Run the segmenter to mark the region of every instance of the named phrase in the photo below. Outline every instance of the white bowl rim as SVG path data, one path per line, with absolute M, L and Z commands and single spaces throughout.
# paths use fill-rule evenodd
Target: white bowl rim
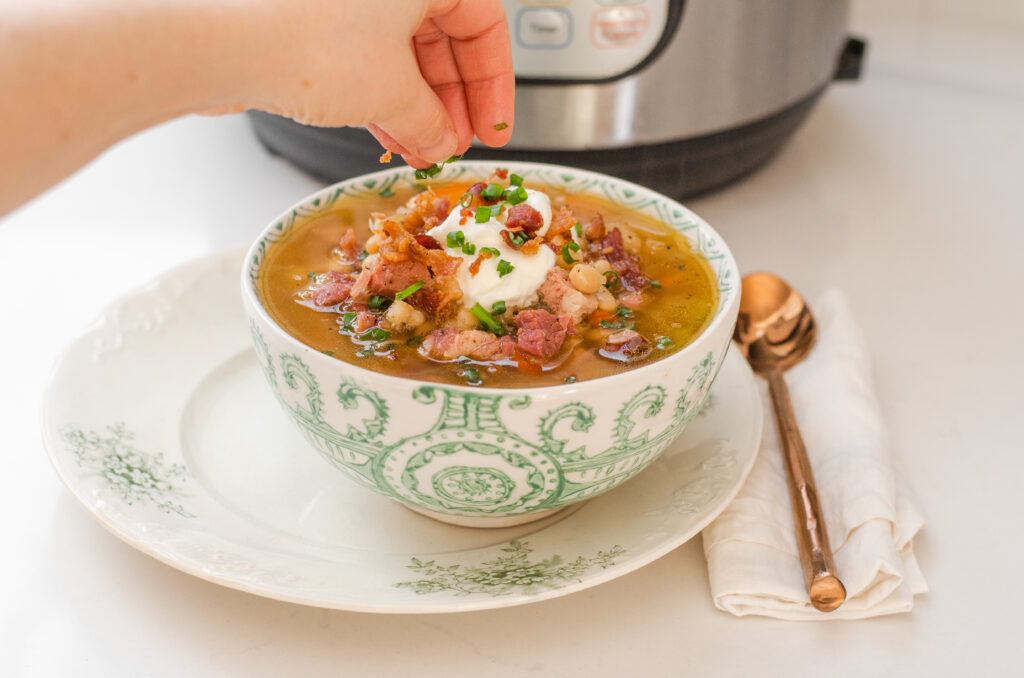
M 741 283 L 737 264 L 729 247 L 720 235 L 708 222 L 681 203 L 650 188 L 616 177 L 598 172 L 556 164 L 525 161 L 465 160 L 473 166 L 508 169 L 511 174 L 518 167 L 565 171 L 615 182 L 620 186 L 665 201 L 671 206 L 679 208 L 697 223 L 697 227 L 713 237 L 737 286 L 727 307 L 720 306 L 711 322 L 688 344 L 670 355 L 642 366 L 614 374 L 577 382 L 535 386 L 490 387 L 436 382 L 386 374 L 324 354 L 298 340 L 287 332 L 272 318 L 260 299 L 254 282 L 249 275 L 249 266 L 256 255 L 258 246 L 276 224 L 318 197 L 331 193 L 341 186 L 406 172 L 411 175 L 415 170 L 411 167 L 392 167 L 346 179 L 324 187 L 304 197 L 277 215 L 262 230 L 246 251 L 241 273 L 243 299 L 260 317 L 264 322 L 298 350 L 313 354 L 317 359 L 329 360 L 333 366 L 337 365 L 396 386 L 401 385 L 424 386 L 492 395 L 527 393 L 536 391 L 573 393 L 584 388 L 588 389 L 618 382 L 631 380 L 657 369 L 660 364 L 679 361 L 684 355 L 696 353 L 698 345 L 725 323 L 734 323 L 733 306 L 738 311 Z

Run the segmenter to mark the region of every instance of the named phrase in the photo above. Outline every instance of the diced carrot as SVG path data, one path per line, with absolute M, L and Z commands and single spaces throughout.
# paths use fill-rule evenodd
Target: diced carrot
M 602 321 L 612 321 L 615 317 L 610 313 L 599 309 L 591 313 L 587 318 L 588 323 L 593 326 L 599 326 Z

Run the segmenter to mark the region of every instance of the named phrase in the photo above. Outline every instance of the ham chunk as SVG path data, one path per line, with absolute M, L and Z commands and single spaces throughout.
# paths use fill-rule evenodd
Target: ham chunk
M 331 282 L 314 291 L 312 299 L 315 305 L 321 307 L 333 306 L 346 300 L 353 286 L 351 282 Z
M 431 331 L 425 338 L 421 346 L 421 351 L 430 357 L 443 360 L 452 360 L 463 356 L 471 359 L 483 361 L 495 361 L 509 358 L 514 354 L 515 342 L 508 336 L 498 337 L 491 333 L 479 330 L 461 330 L 451 327 Z
M 601 243 L 601 252 L 609 262 L 613 271 L 618 275 L 624 288 L 631 292 L 639 292 L 647 286 L 649 279 L 639 270 L 639 257 L 626 252 L 620 230 L 616 228 L 609 232 Z
M 544 310 L 526 310 L 517 314 L 515 322 L 519 329 L 517 343 L 519 350 L 533 356 L 546 359 L 556 355 L 561 349 L 567 336 L 575 333 L 575 324 L 571 316 L 566 315 L 556 316 Z
M 548 271 L 546 278 L 538 290 L 541 301 L 551 309 L 558 316 L 569 315 L 575 323 L 580 323 L 587 316 L 599 307 L 595 296 L 584 294 L 576 289 L 569 281 L 568 273 L 561 268 L 555 267 Z
M 647 339 L 634 330 L 626 329 L 611 334 L 606 338 L 604 347 L 599 352 L 603 357 L 622 362 L 634 362 L 644 359 L 652 352 L 652 348 Z

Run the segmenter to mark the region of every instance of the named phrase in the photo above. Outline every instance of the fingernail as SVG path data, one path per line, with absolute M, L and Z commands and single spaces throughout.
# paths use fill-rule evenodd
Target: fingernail
M 433 144 L 429 146 L 423 147 L 417 150 L 417 155 L 425 160 L 433 162 L 442 162 L 455 154 L 458 144 L 458 138 L 456 133 L 450 129 L 446 129 L 440 138 Z

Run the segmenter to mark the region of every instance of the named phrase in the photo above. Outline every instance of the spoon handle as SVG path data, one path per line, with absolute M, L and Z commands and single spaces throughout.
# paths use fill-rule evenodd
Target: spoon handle
M 845 601 L 846 589 L 836 575 L 832 553 L 811 467 L 792 407 L 788 389 L 780 370 L 773 370 L 764 374 L 769 385 L 777 429 L 786 466 L 795 523 L 795 531 L 810 601 L 815 608 L 824 612 L 833 611 Z

